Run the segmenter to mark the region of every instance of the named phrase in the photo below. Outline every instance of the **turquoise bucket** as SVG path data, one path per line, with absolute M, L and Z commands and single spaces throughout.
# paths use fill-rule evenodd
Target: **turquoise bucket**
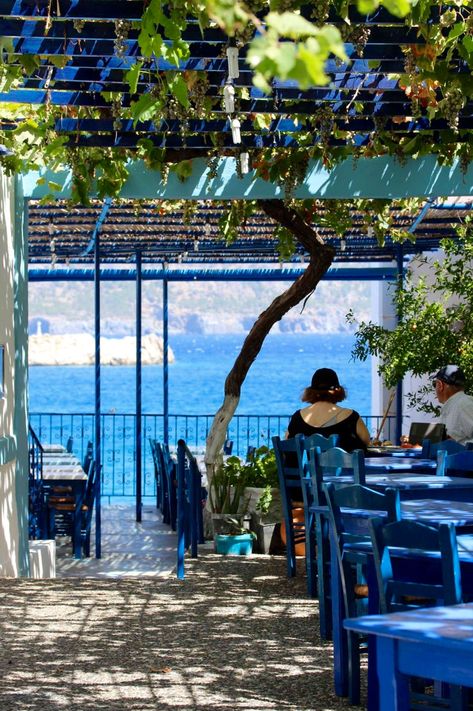
M 217 553 L 225 555 L 250 555 L 252 552 L 253 542 L 253 538 L 250 534 L 229 535 L 219 534 L 215 535 L 215 548 Z

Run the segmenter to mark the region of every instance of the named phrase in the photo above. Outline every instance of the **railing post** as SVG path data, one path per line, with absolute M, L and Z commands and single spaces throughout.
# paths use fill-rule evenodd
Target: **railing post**
M 142 424 L 141 420 L 142 410 L 142 379 L 141 346 L 142 324 L 142 256 L 140 251 L 137 251 L 136 256 L 136 430 L 135 428 L 136 436 L 135 446 L 136 456 L 135 462 L 136 480 L 136 521 L 141 523 L 142 517 Z
M 101 449 L 101 365 L 100 342 L 101 331 L 100 326 L 100 236 L 97 231 L 94 247 L 94 264 L 95 268 L 94 281 L 95 332 L 95 459 L 97 471 L 96 482 L 95 519 L 95 542 L 96 558 L 101 558 Z
M 168 290 L 167 269 L 167 265 L 164 261 L 163 266 L 164 275 L 163 278 L 163 427 L 164 431 L 163 436 L 164 445 L 169 445 L 169 394 L 168 390 L 169 386 L 168 379 L 168 320 Z

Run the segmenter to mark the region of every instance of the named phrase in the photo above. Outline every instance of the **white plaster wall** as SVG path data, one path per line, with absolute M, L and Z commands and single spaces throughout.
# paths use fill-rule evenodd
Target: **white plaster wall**
M 374 282 L 372 286 L 372 320 L 390 329 L 394 328 L 396 321 L 395 312 L 392 301 L 392 290 L 386 282 Z M 372 414 L 383 413 L 386 406 L 388 394 L 377 373 L 378 359 L 372 358 Z M 410 266 L 415 273 L 425 277 L 427 284 L 434 284 L 434 277 L 432 271 L 432 262 L 441 261 L 444 255 L 440 250 L 420 257 L 414 257 L 411 261 Z M 407 400 L 404 396 L 403 401 L 403 419 L 402 432 L 408 434 L 411 422 L 429 422 L 435 419 L 431 413 L 420 412 L 413 408 L 408 407 Z M 428 376 L 419 377 L 408 374 L 403 379 L 403 394 L 417 390 L 422 385 L 428 383 Z M 395 402 L 389 413 L 395 415 Z M 437 404 L 432 390 L 432 402 Z M 432 294 L 432 299 L 436 298 Z
M 392 297 L 394 286 L 393 282 L 377 281 L 371 283 L 371 320 L 375 323 L 382 325 L 389 329 L 393 329 L 396 324 L 396 316 L 393 304 Z M 385 387 L 382 380 L 378 374 L 379 358 L 372 356 L 372 384 L 371 409 L 373 415 L 384 415 L 389 404 L 391 391 Z M 396 400 L 395 396 L 390 405 L 388 414 L 391 416 L 396 416 Z M 387 428 L 380 433 L 381 438 L 386 438 L 387 434 Z M 376 432 L 371 432 L 373 437 Z
M 0 399 L 0 438 L 14 437 L 13 423 L 15 400 L 14 365 L 15 359 L 13 297 L 14 267 L 14 195 L 13 182 L 0 171 L 0 344 L 5 345 L 4 380 L 5 396 Z M 0 464 L 0 576 L 18 576 L 18 520 L 15 491 L 16 459 Z

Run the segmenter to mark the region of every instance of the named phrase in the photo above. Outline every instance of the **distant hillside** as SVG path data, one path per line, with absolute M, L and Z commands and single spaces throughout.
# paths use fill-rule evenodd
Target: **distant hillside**
M 263 282 L 189 282 L 169 284 L 169 324 L 171 333 L 214 333 L 247 332 L 257 317 L 271 302 L 274 298 L 289 286 L 288 282 L 267 283 Z M 352 308 L 359 319 L 370 318 L 370 284 L 365 282 L 337 282 L 327 281 L 320 284 L 301 313 L 302 306 L 295 307 L 273 328 L 277 332 L 339 332 L 348 330 L 345 315 Z M 93 333 L 94 324 L 93 287 L 91 282 L 77 283 L 30 283 L 29 288 L 29 308 L 30 332 L 35 333 L 40 320 L 42 333 Z M 104 336 L 117 337 L 133 335 L 135 328 L 135 284 L 128 282 L 103 282 L 101 300 L 102 332 Z M 143 281 L 143 329 L 145 333 L 162 333 L 162 282 Z

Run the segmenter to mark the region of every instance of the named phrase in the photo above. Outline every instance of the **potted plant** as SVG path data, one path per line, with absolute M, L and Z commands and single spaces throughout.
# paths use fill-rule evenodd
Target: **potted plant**
M 253 451 L 248 461 L 244 462 L 237 457 L 230 457 L 224 461 L 218 471 L 219 476 L 216 481 L 219 496 L 217 501 L 211 502 L 212 510 L 219 510 L 232 514 L 246 512 L 251 516 L 251 527 L 257 536 L 256 550 L 261 553 L 268 553 L 276 531 L 282 518 L 282 513 L 278 482 L 277 466 L 274 451 L 265 445 Z
M 246 482 L 245 471 L 238 457 L 233 456 L 219 463 L 211 480 L 209 488 L 209 500 L 213 530 L 213 534 L 234 533 L 231 521 L 237 520 L 240 526 L 244 528 L 246 518 L 246 530 L 249 530 L 249 522 L 250 518 L 247 514 L 247 502 L 244 496 Z
M 252 553 L 253 541 L 256 537 L 254 532 L 245 528 L 238 519 L 227 515 L 226 519 L 227 529 L 228 533 L 217 533 L 214 537 L 216 552 L 225 555 L 249 555 Z

